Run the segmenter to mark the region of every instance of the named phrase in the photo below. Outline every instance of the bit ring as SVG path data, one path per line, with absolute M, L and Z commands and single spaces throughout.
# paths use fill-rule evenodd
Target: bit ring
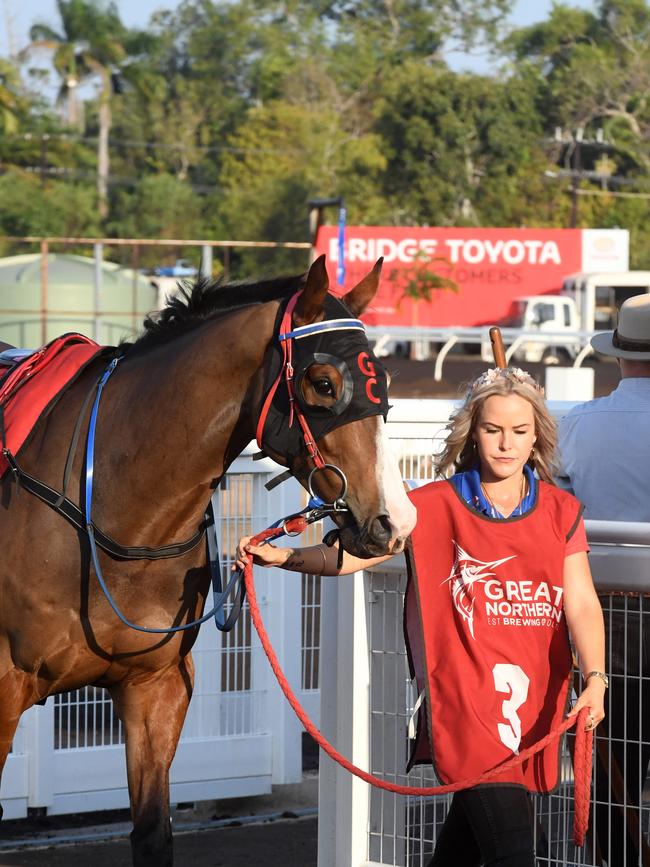
M 330 464 L 324 464 L 323 466 L 312 469 L 307 479 L 308 490 L 311 497 L 318 496 L 313 489 L 313 478 L 316 473 L 323 470 L 330 470 L 341 480 L 341 491 L 338 497 L 331 503 L 325 503 L 322 505 L 332 508 L 336 511 L 340 511 L 347 510 L 344 500 L 347 493 L 347 478 L 341 469 L 334 465 Z

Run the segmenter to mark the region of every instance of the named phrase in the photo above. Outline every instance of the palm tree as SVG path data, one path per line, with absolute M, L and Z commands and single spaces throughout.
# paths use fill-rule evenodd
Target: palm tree
M 16 131 L 18 127 L 18 120 L 22 102 L 19 92 L 20 81 L 18 73 L 13 64 L 0 57 L 0 131 L 7 135 Z
M 44 48 L 51 51 L 53 64 L 61 79 L 57 102 L 67 105 L 68 121 L 73 125 L 80 125 L 80 119 L 77 86 L 96 77 L 100 83 L 98 116 L 99 120 L 97 185 L 99 214 L 103 220 L 108 216 L 109 138 L 111 123 L 111 100 L 115 78 L 115 69 L 125 60 L 128 32 L 122 23 L 115 3 L 110 0 L 56 0 L 62 27 L 59 32 L 43 22 L 34 24 L 30 29 L 31 49 Z

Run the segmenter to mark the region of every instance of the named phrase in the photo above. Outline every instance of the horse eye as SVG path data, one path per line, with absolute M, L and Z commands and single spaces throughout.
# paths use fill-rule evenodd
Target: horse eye
M 317 394 L 327 397 L 335 397 L 335 391 L 332 382 L 326 378 L 321 378 L 314 381 L 313 386 Z

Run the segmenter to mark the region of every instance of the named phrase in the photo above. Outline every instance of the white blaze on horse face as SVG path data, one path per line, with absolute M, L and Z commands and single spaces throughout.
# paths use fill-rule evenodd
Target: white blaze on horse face
M 400 472 L 397 460 L 391 449 L 387 431 L 387 427 L 382 417 L 376 416 L 377 431 L 376 436 L 376 471 L 377 483 L 392 530 L 391 544 L 398 540 L 404 540 L 408 537 L 415 526 L 417 516 L 416 509 L 408 498 Z

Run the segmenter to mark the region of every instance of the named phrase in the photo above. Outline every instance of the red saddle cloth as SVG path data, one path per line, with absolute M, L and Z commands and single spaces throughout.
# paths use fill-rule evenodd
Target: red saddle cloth
M 0 362 L 0 409 L 4 423 L 4 448 L 16 455 L 40 417 L 51 409 L 60 395 L 82 370 L 104 348 L 82 334 L 65 334 L 55 339 L 16 364 L 5 367 Z M 0 453 L 0 479 L 10 467 L 4 454 Z

